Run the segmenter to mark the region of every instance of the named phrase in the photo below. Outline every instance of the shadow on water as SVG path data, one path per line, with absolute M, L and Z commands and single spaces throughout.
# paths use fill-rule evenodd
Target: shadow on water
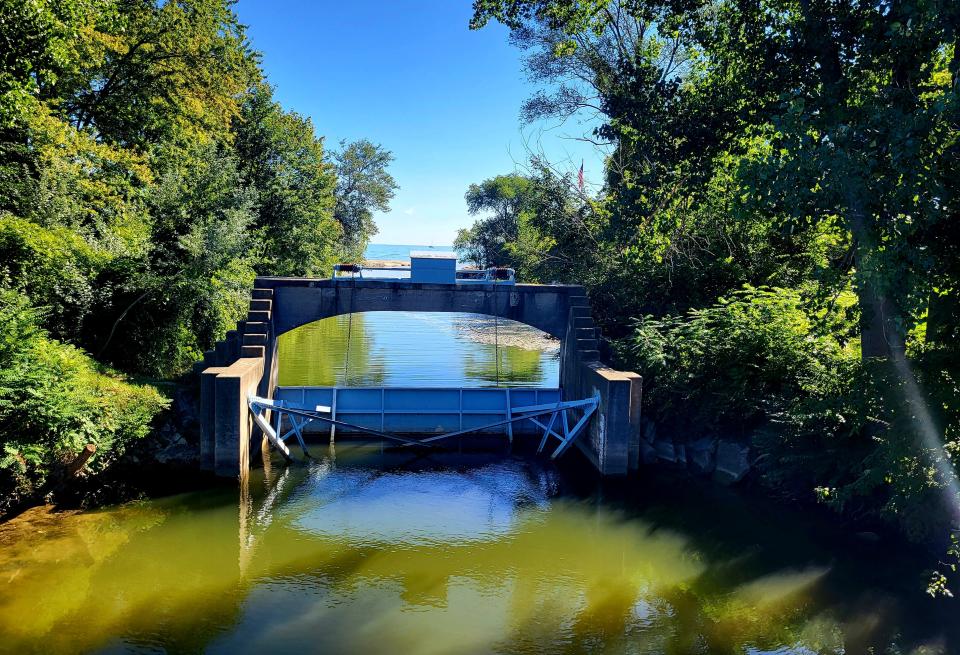
M 846 538 L 827 523 L 689 480 L 644 477 L 617 484 L 599 481 L 570 463 L 560 470 L 534 459 L 502 453 L 442 453 L 429 456 L 347 441 L 309 465 L 284 467 L 272 462 L 243 481 L 241 489 L 223 488 L 93 512 L 51 516 L 46 510 L 31 511 L 0 528 L 0 652 L 130 651 L 215 652 L 444 653 L 502 652 L 759 653 L 922 652 L 952 652 L 959 644 L 952 616 L 957 603 L 928 600 L 922 582 L 895 544 L 870 545 Z

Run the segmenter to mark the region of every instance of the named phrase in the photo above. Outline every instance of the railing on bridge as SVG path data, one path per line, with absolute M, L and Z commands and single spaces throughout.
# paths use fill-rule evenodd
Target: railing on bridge
M 354 263 L 343 263 L 334 265 L 332 275 L 333 281 L 363 279 L 365 271 L 374 273 L 372 279 L 387 280 L 408 280 L 414 282 L 452 284 L 499 284 L 512 285 L 516 282 L 514 269 L 503 267 L 491 267 L 484 269 L 469 269 L 457 268 L 457 259 L 454 253 L 434 251 L 414 251 L 410 253 L 411 264 L 406 266 L 383 266 Z

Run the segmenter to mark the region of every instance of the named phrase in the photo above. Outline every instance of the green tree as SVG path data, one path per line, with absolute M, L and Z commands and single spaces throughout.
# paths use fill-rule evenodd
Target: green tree
M 943 277 L 955 264 L 929 256 L 933 252 L 956 256 L 936 246 L 931 235 L 945 236 L 953 210 L 956 137 L 957 11 L 955 3 L 876 5 L 826 1 L 739 3 L 588 2 L 527 0 L 482 0 L 475 5 L 474 27 L 493 19 L 504 21 L 522 43 L 537 43 L 540 69 L 564 79 L 576 73 L 582 87 L 592 89 L 606 121 L 597 133 L 616 145 L 608 169 L 612 238 L 624 244 L 637 236 L 637 227 L 677 213 L 677 204 L 700 205 L 720 154 L 744 155 L 754 134 L 772 146 L 751 176 L 742 178 L 743 196 L 757 200 L 771 220 L 796 233 L 839 216 L 853 252 L 846 266 L 859 297 L 863 357 L 900 356 L 909 330 L 921 323 L 922 310 L 953 284 Z
M 394 158 L 391 152 L 365 139 L 350 143 L 341 142 L 340 150 L 333 152 L 333 160 L 336 167 L 337 179 L 334 216 L 343 228 L 346 251 L 355 261 L 360 259 L 370 237 L 376 233 L 376 226 L 373 220 L 373 211 L 389 212 L 389 203 L 398 187 L 394 179 L 386 170 Z
M 246 96 L 235 126 L 234 145 L 243 179 L 257 194 L 257 218 L 254 225 L 261 236 L 263 250 L 256 268 L 260 274 L 302 276 L 327 274 L 342 246 L 345 231 L 334 217 L 334 193 L 337 183 L 335 167 L 325 159 L 322 137 L 317 137 L 310 120 L 292 112 L 286 112 L 273 100 L 271 87 L 261 83 Z
M 212 135 L 225 135 L 239 110 L 237 99 L 259 75 L 255 60 L 247 48 L 243 29 L 227 0 L 189 0 L 159 3 L 138 1 L 103 0 L 93 3 L 77 57 L 66 70 L 59 71 L 53 84 L 40 90 L 40 97 L 56 98 L 63 115 L 80 130 L 92 129 L 102 139 L 144 150 L 157 141 L 175 138 L 208 138 Z
M 475 222 L 471 228 L 459 230 L 453 246 L 461 255 L 481 268 L 497 265 L 511 264 L 506 246 L 517 238 L 520 218 L 529 196 L 530 184 L 529 179 L 517 174 L 495 176 L 478 184 L 471 184 L 465 195 L 468 212 L 473 216 L 485 211 L 491 214 Z

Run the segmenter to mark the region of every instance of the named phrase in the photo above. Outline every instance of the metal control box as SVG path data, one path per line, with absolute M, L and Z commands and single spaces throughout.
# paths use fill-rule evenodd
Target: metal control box
M 410 278 L 412 282 L 425 283 L 456 284 L 456 273 L 457 255 L 452 252 L 428 251 L 414 251 L 410 252 L 411 266 Z

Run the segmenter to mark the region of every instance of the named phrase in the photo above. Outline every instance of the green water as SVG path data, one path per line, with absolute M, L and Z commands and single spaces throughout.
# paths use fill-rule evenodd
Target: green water
M 268 467 L 243 484 L 93 512 L 58 515 L 37 508 L 0 527 L 0 652 L 339 653 L 773 653 L 954 652 L 958 647 L 954 603 L 926 599 L 922 578 L 908 566 L 899 547 L 844 537 L 830 527 L 778 507 L 687 481 L 668 478 L 614 485 L 511 455 L 414 454 L 346 443 L 309 466 Z
M 474 314 L 425 312 L 367 312 L 329 318 L 306 325 L 280 336 L 278 340 L 278 384 L 294 386 L 404 386 L 427 387 L 481 387 L 503 385 L 515 387 L 557 387 L 559 374 L 559 341 L 532 327 L 516 322 Z

